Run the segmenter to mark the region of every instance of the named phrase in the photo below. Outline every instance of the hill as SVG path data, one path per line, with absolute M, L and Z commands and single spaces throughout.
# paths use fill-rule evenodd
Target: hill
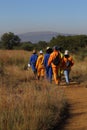
M 48 42 L 53 38 L 51 37 L 56 37 L 58 35 L 63 35 L 63 34 L 55 32 L 44 31 L 42 32 L 29 32 L 21 34 L 18 34 L 18 35 L 20 38 L 22 42 L 27 41 L 31 41 L 32 43 L 36 43 L 40 41 L 44 41 Z

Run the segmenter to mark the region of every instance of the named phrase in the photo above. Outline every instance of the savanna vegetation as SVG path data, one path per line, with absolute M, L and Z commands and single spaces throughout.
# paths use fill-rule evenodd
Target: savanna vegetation
M 63 90 L 58 90 L 58 89 L 54 84 L 50 84 L 44 79 L 46 81 L 38 81 L 34 79 L 33 74 L 31 68 L 28 70 L 26 69 L 26 65 L 28 62 L 29 57 L 31 53 L 26 51 L 20 50 L 0 50 L 0 130 L 47 130 L 51 130 L 52 129 L 65 118 L 68 113 L 67 104 L 66 100 L 64 96 Z M 67 111 L 65 115 L 65 110 Z
M 0 48 L 3 49 L 11 49 L 9 50 L 14 49 L 25 50 L 30 51 L 34 49 L 34 48 L 38 50 L 43 49 L 44 51 L 47 46 L 54 47 L 52 46 L 57 45 L 61 47 L 62 47 L 63 52 L 65 49 L 69 49 L 72 52 L 76 53 L 80 52 L 85 49 L 85 55 L 87 55 L 86 53 L 87 47 L 87 35 L 67 35 L 69 36 L 59 35 L 57 36 L 52 38 L 50 41 L 51 42 L 41 41 L 37 42 L 39 43 L 32 43 L 31 41 L 27 42 L 21 42 L 21 40 L 18 36 L 11 32 L 7 33 L 4 33 L 1 37 L 0 44 Z
M 0 129 L 3 130 L 52 130 L 62 122 L 68 115 L 68 103 L 65 95 L 64 94 L 64 90 L 62 89 L 62 85 L 59 89 L 54 83 L 50 84 L 44 79 L 45 80 L 39 81 L 34 79 L 33 74 L 31 69 L 30 67 L 27 71 L 26 66 L 28 62 L 28 60 L 31 54 L 32 53 L 27 51 L 21 50 L 0 50 Z M 71 74 L 71 78 L 76 82 L 85 85 L 87 84 L 86 78 L 87 76 L 87 66 L 86 62 L 87 58 L 85 56 L 84 61 L 77 60 L 77 56 L 73 55 L 75 62 L 75 66 L 74 66 Z
M 12 33 L 7 34 L 7 33 L 2 36 L 0 44 L 0 49 L 1 47 L 0 54 L 0 130 L 52 130 L 55 128 L 60 126 L 60 125 L 68 115 L 68 103 L 65 95 L 64 94 L 64 89 L 62 89 L 62 85 L 59 89 L 58 86 L 55 86 L 54 82 L 51 84 L 46 81 L 46 79 L 39 81 L 34 79 L 33 74 L 31 68 L 27 69 L 27 66 L 29 58 L 32 52 L 31 52 L 35 47 L 38 51 L 41 49 L 45 50 L 46 47 L 49 46 L 53 47 L 55 45 L 61 46 L 63 48 L 63 52 L 65 49 L 69 49 L 74 59 L 75 63 L 75 64 L 72 69 L 71 76 L 71 80 L 83 86 L 87 86 L 87 80 L 86 82 L 87 72 L 87 36 L 83 35 L 77 36 L 60 36 L 53 38 L 48 44 L 44 41 L 40 41 L 40 42 L 36 44 L 32 44 L 31 42 L 21 43 L 21 39 Z M 8 42 L 11 41 L 10 43 Z

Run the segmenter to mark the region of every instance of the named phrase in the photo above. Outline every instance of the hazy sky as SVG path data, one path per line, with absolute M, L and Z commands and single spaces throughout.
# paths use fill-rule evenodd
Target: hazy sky
M 0 35 L 6 32 L 12 32 L 17 34 L 22 33 L 28 32 L 45 31 L 52 31 L 61 33 L 86 34 L 87 34 L 87 0 L 0 0 Z

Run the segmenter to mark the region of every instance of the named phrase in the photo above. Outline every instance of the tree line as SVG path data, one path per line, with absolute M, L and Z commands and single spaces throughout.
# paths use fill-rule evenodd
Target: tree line
M 1 37 L 0 44 L 0 49 L 21 49 L 29 51 L 31 51 L 34 49 L 40 50 L 42 49 L 44 50 L 47 46 L 54 47 L 52 46 L 56 45 L 60 46 L 63 50 L 67 49 L 71 51 L 72 52 L 78 52 L 80 50 L 85 48 L 87 51 L 87 35 L 68 35 L 70 36 L 59 35 L 55 37 L 54 37 L 49 41 L 51 42 L 41 41 L 37 42 L 39 43 L 32 43 L 31 41 L 27 42 L 21 42 L 21 39 L 19 38 L 20 37 L 11 32 L 8 33 L 4 33 Z

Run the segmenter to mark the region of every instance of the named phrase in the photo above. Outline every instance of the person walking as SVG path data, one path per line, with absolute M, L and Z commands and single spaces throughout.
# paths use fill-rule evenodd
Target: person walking
M 64 56 L 62 62 L 64 73 L 65 78 L 67 86 L 68 85 L 70 84 L 69 74 L 70 75 L 71 68 L 74 64 L 73 58 L 69 55 L 69 51 L 67 50 L 65 50 Z
M 43 80 L 45 72 L 44 61 L 44 57 L 43 52 L 44 51 L 40 50 L 39 55 L 37 59 L 36 66 L 38 78 L 38 81 L 41 77 Z
M 60 79 L 58 75 L 58 70 L 60 65 L 61 59 L 60 54 L 58 50 L 58 47 L 56 46 L 53 47 L 53 52 L 51 53 L 49 58 L 48 61 L 48 66 L 50 66 L 51 64 L 53 73 L 54 80 L 56 85 L 59 85 L 60 81 Z
M 62 47 L 58 47 L 58 50 L 60 54 L 61 60 L 60 66 L 58 70 L 58 74 L 60 78 L 60 81 L 63 74 L 62 64 L 62 60 L 64 55 L 62 52 Z
M 52 52 L 52 48 L 48 47 L 46 49 L 46 53 L 44 57 L 44 63 L 46 74 L 46 78 L 51 84 L 52 80 L 52 68 L 50 64 L 48 67 L 48 60 L 50 56 L 50 55 Z
M 29 68 L 31 66 L 32 69 L 35 77 L 36 77 L 37 71 L 36 67 L 36 63 L 38 56 L 36 53 L 36 50 L 33 50 L 32 54 L 29 61 L 28 66 Z

